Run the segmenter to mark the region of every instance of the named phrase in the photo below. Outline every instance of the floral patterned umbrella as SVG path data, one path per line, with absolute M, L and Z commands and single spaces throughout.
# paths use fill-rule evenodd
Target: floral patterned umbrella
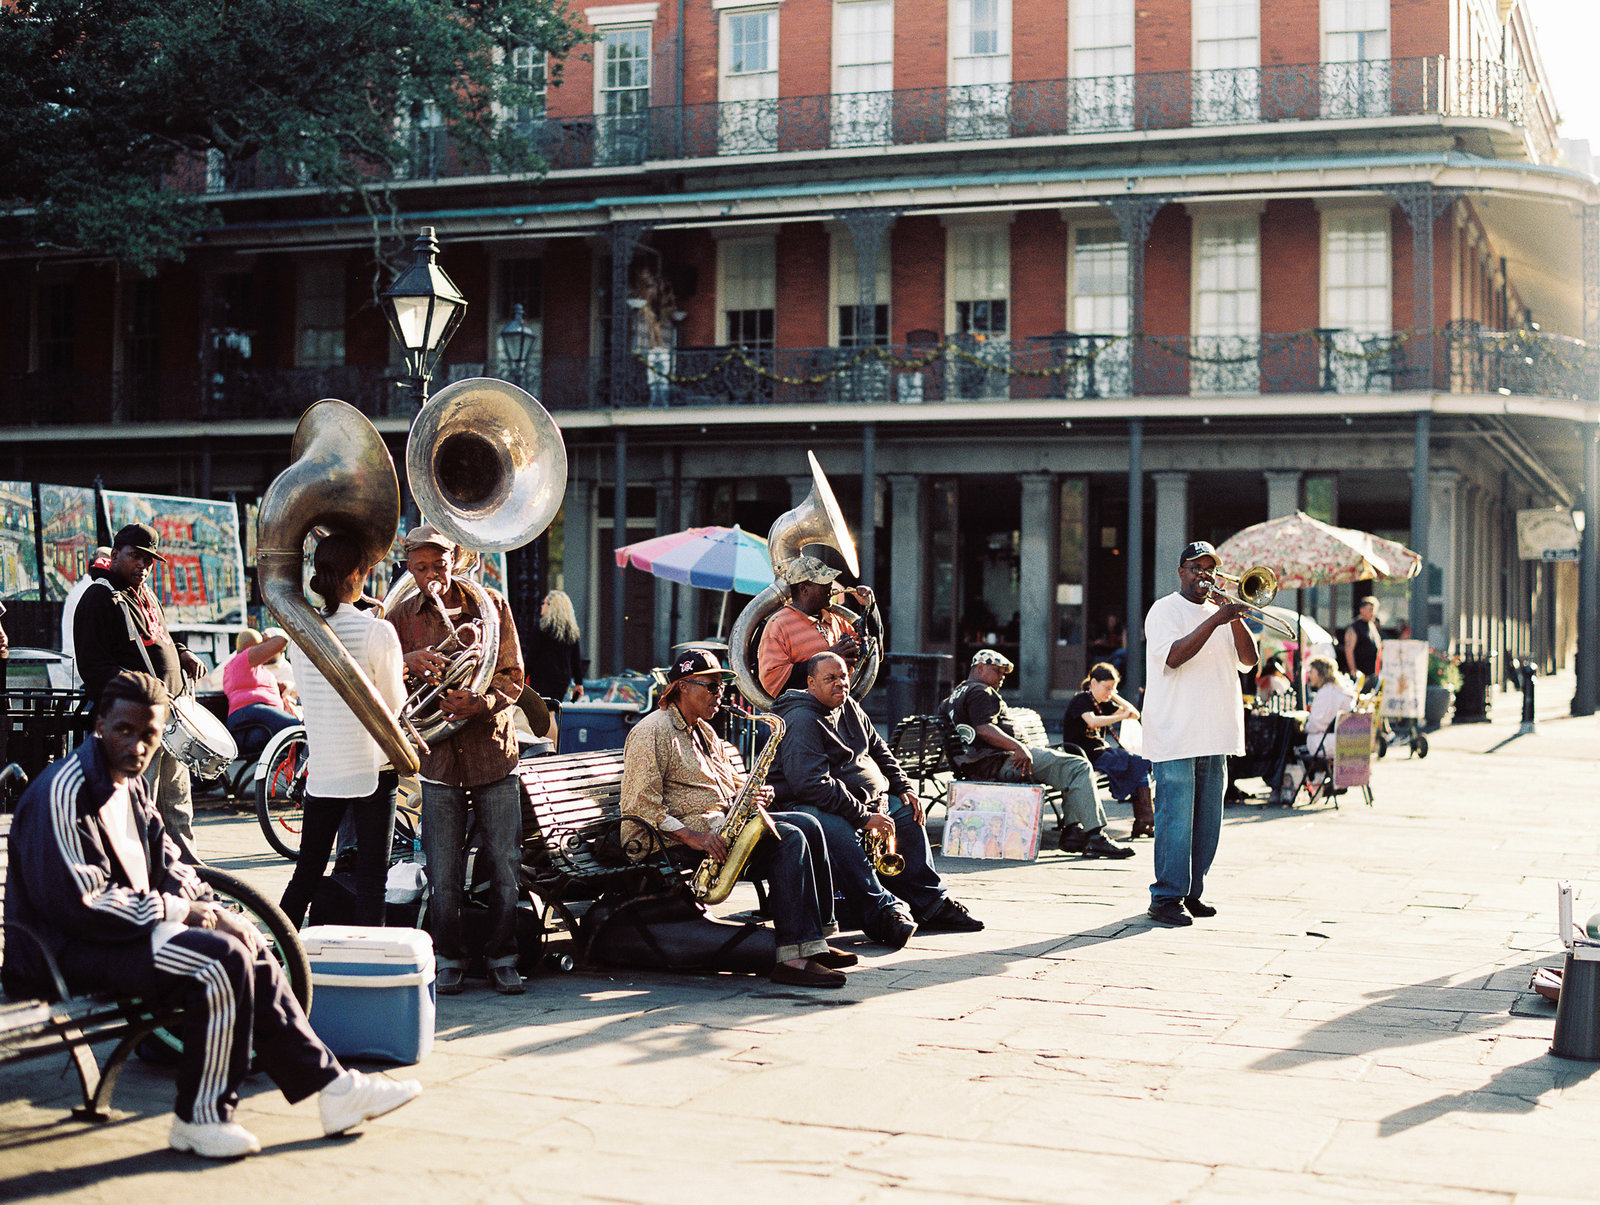
M 1298 512 L 1292 515 L 1254 525 L 1235 534 L 1217 548 L 1224 572 L 1236 573 L 1257 565 L 1267 565 L 1277 573 L 1281 590 L 1376 579 L 1408 579 L 1420 572 L 1421 558 L 1402 544 L 1354 529 L 1335 527 Z

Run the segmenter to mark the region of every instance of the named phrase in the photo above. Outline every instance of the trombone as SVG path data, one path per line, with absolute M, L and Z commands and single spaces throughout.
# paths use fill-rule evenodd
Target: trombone
M 1257 619 L 1262 626 L 1288 639 L 1297 639 L 1297 633 L 1284 622 L 1265 611 L 1278 593 L 1278 579 L 1274 570 L 1266 565 L 1251 567 L 1237 576 L 1214 570 L 1204 578 L 1213 600 L 1226 604 L 1240 603 L 1257 612 Z

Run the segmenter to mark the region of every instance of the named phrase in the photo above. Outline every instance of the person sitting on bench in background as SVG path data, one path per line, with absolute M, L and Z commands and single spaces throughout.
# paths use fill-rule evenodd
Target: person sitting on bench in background
M 863 932 L 874 941 L 898 949 L 920 928 L 933 932 L 978 931 L 984 926 L 948 894 L 933 863 L 922 802 L 902 769 L 849 689 L 851 676 L 841 656 L 823 651 L 806 662 L 807 690 L 786 689 L 772 709 L 787 725 L 769 776 L 777 807 L 793 807 L 816 817 L 827 839 L 830 865 L 848 906 L 861 914 Z M 903 872 L 880 879 L 862 846 L 862 836 L 869 831 L 885 839 L 887 851 L 898 853 L 905 862 Z
M 1095 791 L 1093 769 L 1085 755 L 1041 747 L 1027 747 L 1017 739 L 998 688 L 1014 667 L 1011 661 L 998 651 L 985 648 L 974 653 L 969 676 L 941 705 L 940 716 L 958 745 L 951 758 L 958 777 L 988 781 L 1041 783 L 1060 791 L 1068 818 L 1058 837 L 1059 849 L 1087 857 L 1121 859 L 1133 856 L 1134 849 L 1113 842 L 1103 833 L 1107 818 Z
M 157 749 L 168 715 L 168 690 L 148 673 L 122 672 L 109 679 L 99 698 L 94 731 L 76 751 L 46 768 L 22 795 L 10 831 L 4 919 L 38 933 L 72 992 L 134 995 L 156 1006 L 182 1004 L 182 1045 L 170 1146 L 208 1158 L 236 1158 L 260 1151 L 258 1139 L 232 1119 L 252 1057 L 292 1103 L 318 1093 L 324 1134 L 335 1135 L 406 1104 L 422 1091 L 417 1080 L 395 1081 L 343 1069 L 313 1031 L 284 974 L 256 929 L 217 902 L 169 836 L 142 776 Z M 48 967 L 29 941 L 8 943 L 4 968 L 5 990 L 23 996 L 49 991 Z
M 1132 838 L 1154 837 L 1154 814 L 1151 790 L 1152 763 L 1127 751 L 1109 732 L 1110 728 L 1126 719 L 1139 720 L 1139 712 L 1132 704 L 1115 692 L 1121 678 L 1116 669 L 1105 661 L 1093 666 L 1083 682 L 1081 691 L 1069 703 L 1062 720 L 1063 744 L 1081 749 L 1096 771 L 1107 776 L 1113 796 L 1119 799 L 1131 798 L 1133 807 Z
M 720 707 L 724 685 L 733 675 L 707 650 L 692 649 L 682 652 L 667 673 L 667 685 L 657 709 L 634 727 L 626 739 L 620 804 L 623 817 L 639 817 L 675 845 L 699 855 L 725 859 L 729 850 L 720 833 L 728 810 L 745 784 L 746 776 L 735 771 L 722 741 L 708 723 Z M 831 948 L 825 938 L 837 932 L 833 909 L 834 887 L 822 827 L 815 817 L 801 812 L 771 812 L 780 839 L 763 838 L 755 848 L 748 867 L 769 884 L 768 904 L 777 938 L 777 963 L 770 975 L 774 982 L 797 986 L 839 988 L 847 981 L 841 968 L 857 963 L 856 955 Z M 623 823 L 623 837 L 631 852 L 640 853 L 636 826 Z M 757 801 L 771 802 L 772 788 L 761 786 Z

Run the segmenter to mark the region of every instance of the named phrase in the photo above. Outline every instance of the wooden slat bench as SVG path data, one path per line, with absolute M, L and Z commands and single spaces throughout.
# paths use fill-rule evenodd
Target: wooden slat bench
M 71 993 L 43 940 L 25 925 L 7 921 L 0 939 L 0 959 L 6 942 L 31 941 L 43 957 L 52 981 L 47 999 L 8 999 L 0 1005 L 0 1065 L 67 1052 L 79 1079 L 82 1103 L 71 1112 L 81 1120 L 108 1121 L 115 1084 L 129 1056 L 147 1039 L 157 1036 L 173 1046 L 181 1010 L 178 1006 L 154 1007 L 135 997 L 102 995 L 84 996 Z M 296 934 L 282 913 L 239 880 L 213 868 L 201 866 L 198 873 L 217 894 L 264 930 L 304 1007 L 310 1009 L 310 967 Z M 11 814 L 0 814 L 0 908 L 3 908 Z M 115 1041 L 116 1045 L 102 1062 L 97 1060 L 91 1046 Z
M 644 916 L 668 916 L 666 923 L 688 923 L 704 916 L 689 890 L 689 874 L 671 855 L 681 846 L 666 841 L 644 821 L 622 818 L 620 800 L 623 754 L 620 749 L 543 757 L 522 762 L 516 771 L 523 787 L 523 831 L 521 886 L 559 916 L 574 939 L 577 963 L 588 967 L 607 927 L 629 921 L 643 945 L 650 946 L 663 965 L 682 970 L 714 969 L 701 956 L 679 962 L 652 941 Z M 732 945 L 760 926 L 726 926 Z M 733 746 L 726 748 L 742 772 L 744 762 Z M 587 906 L 581 918 L 576 907 Z

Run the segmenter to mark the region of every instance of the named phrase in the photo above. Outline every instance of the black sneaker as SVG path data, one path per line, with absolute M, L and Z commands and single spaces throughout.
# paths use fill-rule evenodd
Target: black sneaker
M 1148 916 L 1158 924 L 1171 927 L 1191 926 L 1193 922 L 1176 900 L 1168 900 L 1149 906 Z
M 1216 916 L 1218 910 L 1214 907 L 1204 903 L 1199 896 L 1185 896 L 1183 902 L 1184 906 L 1191 915 L 1198 918 L 1210 918 Z
M 868 921 L 863 930 L 866 936 L 875 943 L 887 946 L 892 949 L 902 949 L 916 932 L 918 927 L 907 912 L 900 908 L 891 907 L 883 909 Z
M 1106 837 L 1102 831 L 1097 830 L 1087 834 L 1080 852 L 1086 858 L 1124 859 L 1134 856 L 1136 851 L 1131 847 L 1117 844 Z
M 934 911 L 919 922 L 919 928 L 928 932 L 971 932 L 983 930 L 985 926 L 983 922 L 971 916 L 965 906 L 947 896 Z

